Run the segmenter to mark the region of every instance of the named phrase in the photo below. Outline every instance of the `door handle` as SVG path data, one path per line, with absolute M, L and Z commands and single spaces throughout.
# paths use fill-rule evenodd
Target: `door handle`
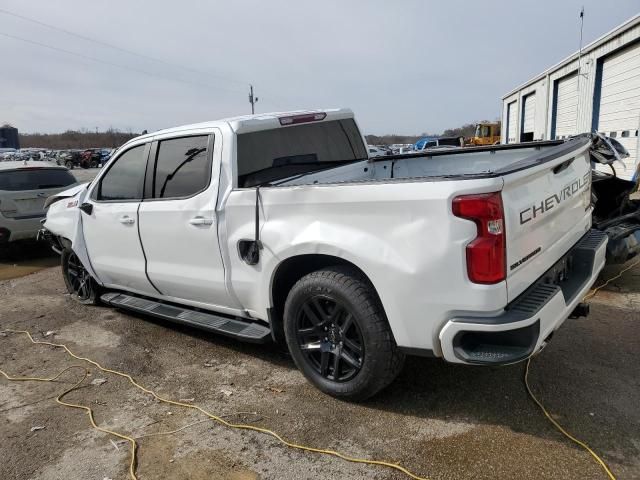
M 206 218 L 202 216 L 197 216 L 189 220 L 190 225 L 212 225 L 213 223 L 213 219 L 211 218 Z
M 127 215 L 125 215 L 119 218 L 120 223 L 124 224 L 125 225 L 131 225 L 135 223 L 135 220 Z

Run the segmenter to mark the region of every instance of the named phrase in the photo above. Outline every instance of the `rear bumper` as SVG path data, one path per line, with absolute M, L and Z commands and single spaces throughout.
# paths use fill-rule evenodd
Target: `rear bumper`
M 33 215 L 26 218 L 13 218 L 0 216 L 0 229 L 2 233 L 0 236 L 0 243 L 6 243 L 26 239 L 35 239 L 39 230 L 41 227 L 41 220 L 47 215 L 43 212 L 42 214 Z
M 601 231 L 591 230 L 573 246 L 571 250 L 519 297 L 507 306 L 503 312 L 496 316 L 487 317 L 470 315 L 449 320 L 439 334 L 444 359 L 456 363 L 495 365 L 513 363 L 525 359 L 545 346 L 548 339 L 572 313 L 592 286 L 605 263 L 607 236 Z

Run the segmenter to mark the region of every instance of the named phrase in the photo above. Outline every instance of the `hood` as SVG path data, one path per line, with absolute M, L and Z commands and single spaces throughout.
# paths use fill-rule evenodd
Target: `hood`
M 49 207 L 52 204 L 61 199 L 73 197 L 77 195 L 81 192 L 87 189 L 91 182 L 80 184 L 73 187 L 64 191 L 58 193 L 47 198 L 44 204 L 45 209 Z

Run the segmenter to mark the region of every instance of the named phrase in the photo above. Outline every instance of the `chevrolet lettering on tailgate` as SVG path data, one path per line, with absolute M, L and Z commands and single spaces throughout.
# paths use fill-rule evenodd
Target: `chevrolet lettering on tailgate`
M 585 190 L 590 186 L 591 176 L 591 172 L 587 172 L 582 178 L 577 179 L 570 184 L 562 188 L 559 192 L 549 196 L 535 205 L 526 209 L 521 211 L 519 215 L 521 225 L 526 223 L 549 211 L 566 200 Z

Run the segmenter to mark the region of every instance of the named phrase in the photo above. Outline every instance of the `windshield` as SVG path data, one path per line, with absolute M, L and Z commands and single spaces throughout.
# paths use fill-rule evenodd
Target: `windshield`
M 237 140 L 237 154 L 238 186 L 243 187 L 250 187 L 292 176 L 368 158 L 368 154 L 357 127 L 353 119 L 347 119 L 300 125 L 240 134 Z
M 485 138 L 491 136 L 490 127 L 489 125 L 480 125 L 480 124 L 476 126 L 476 131 L 475 135 L 476 137 Z
M 0 172 L 0 190 L 9 191 L 21 191 L 45 189 L 64 187 L 76 183 L 74 176 L 66 169 L 44 168 L 36 168 L 32 169 L 23 169 Z

